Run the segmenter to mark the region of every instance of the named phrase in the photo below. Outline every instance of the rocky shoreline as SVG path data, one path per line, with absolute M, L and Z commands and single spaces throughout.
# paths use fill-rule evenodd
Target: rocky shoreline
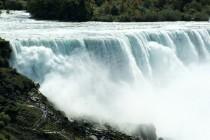
M 39 84 L 36 84 L 31 80 L 24 76 L 20 74 L 14 69 L 9 66 L 9 61 L 12 51 L 9 42 L 2 39 L 0 39 L 0 140 L 66 140 L 156 140 L 157 138 L 154 126 L 143 125 L 139 127 L 139 131 L 134 136 L 130 136 L 113 129 L 109 126 L 103 126 L 103 128 L 98 127 L 99 125 L 95 123 L 89 121 L 83 120 L 70 120 L 61 112 L 56 110 L 53 106 L 39 91 Z

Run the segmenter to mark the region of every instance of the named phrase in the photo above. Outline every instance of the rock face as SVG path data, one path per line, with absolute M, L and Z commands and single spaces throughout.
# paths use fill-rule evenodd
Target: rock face
M 156 140 L 155 130 L 151 129 L 151 130 L 148 134 L 146 130 L 145 126 L 137 135 L 132 137 L 117 131 L 108 126 L 101 129 L 96 129 L 97 124 L 83 120 L 73 120 L 69 121 L 63 114 L 62 112 L 55 110 L 51 103 L 38 91 L 39 85 L 35 83 L 26 77 L 18 73 L 14 69 L 10 68 L 8 60 L 10 57 L 11 50 L 7 41 L 0 39 L 0 140 L 81 140 L 135 140 Z M 151 137 L 147 136 L 151 134 Z
M 8 59 L 10 58 L 11 50 L 9 46 L 9 42 L 4 40 L 0 38 L 0 67 L 9 67 Z

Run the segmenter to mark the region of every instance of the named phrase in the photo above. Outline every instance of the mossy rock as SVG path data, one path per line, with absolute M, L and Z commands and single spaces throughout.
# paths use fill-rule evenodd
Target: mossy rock
M 42 117 L 42 111 L 39 109 L 33 106 L 27 105 L 21 104 L 23 105 L 19 105 L 19 111 L 17 115 L 17 124 L 26 126 L 27 127 L 32 127 L 30 128 L 36 127 L 35 125 L 37 124 Z
M 7 90 L 7 92 L 11 92 L 11 94 L 17 94 L 24 91 L 24 92 L 28 92 L 30 90 L 35 86 L 34 82 L 33 82 L 29 79 L 24 76 L 21 75 L 16 72 L 16 70 L 8 68 L 0 68 L 0 77 L 2 80 L 1 79 L 0 83 L 3 88 Z

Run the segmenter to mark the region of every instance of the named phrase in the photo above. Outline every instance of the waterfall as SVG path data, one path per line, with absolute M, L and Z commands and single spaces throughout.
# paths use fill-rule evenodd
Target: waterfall
M 28 18 L 28 14 L 19 12 L 10 17 L 3 15 L 0 20 L 0 35 L 9 40 L 13 50 L 13 55 L 11 61 L 11 65 L 21 73 L 40 83 L 42 93 L 59 109 L 65 112 L 68 117 L 86 117 L 102 123 L 107 122 L 117 126 L 124 131 L 131 132 L 138 124 L 145 123 L 151 123 L 155 125 L 159 135 L 170 139 L 181 140 L 204 140 L 210 138 L 208 131 L 210 130 L 210 112 L 208 108 L 210 104 L 209 86 L 210 78 L 208 77 L 210 68 L 209 64 L 210 48 L 210 23 L 185 22 L 163 23 L 102 23 L 98 22 L 76 23 L 69 23 L 45 21 L 36 21 Z
M 37 81 L 42 82 L 47 74 L 54 72 L 66 73 L 67 70 L 74 71 L 76 66 L 72 68 L 72 62 L 77 61 L 81 65 L 94 62 L 94 64 L 101 65 L 97 67 L 104 67 L 109 75 L 111 77 L 116 80 L 130 81 L 129 82 L 141 79 L 148 79 L 153 80 L 158 77 L 163 78 L 162 76 L 172 75 L 177 73 L 177 71 L 184 72 L 188 66 L 195 64 L 199 64 L 209 60 L 210 42 L 210 35 L 208 29 L 196 30 L 187 29 L 189 30 L 181 30 L 159 31 L 155 30 L 151 31 L 139 31 L 105 35 L 106 36 L 97 36 L 97 34 L 92 37 L 70 38 L 59 38 L 61 39 L 53 38 L 37 38 L 33 39 L 10 40 L 14 51 L 14 54 L 12 64 L 15 67 L 22 73 Z M 65 70 L 62 68 L 66 66 Z M 165 78 L 171 78 L 170 76 Z

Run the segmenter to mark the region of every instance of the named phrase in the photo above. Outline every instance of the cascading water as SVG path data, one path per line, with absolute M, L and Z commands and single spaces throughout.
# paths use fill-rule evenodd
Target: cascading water
M 157 129 L 158 135 L 177 140 L 203 140 L 210 139 L 210 85 L 210 64 L 210 23 L 196 22 L 130 23 L 102 23 L 98 22 L 76 23 L 70 23 L 43 21 L 38 21 L 30 19 L 28 14 L 23 12 L 14 12 L 8 15 L 4 13 L 0 17 L 0 36 L 8 39 L 11 43 L 13 50 L 13 57 L 10 64 L 20 72 L 28 76 L 41 84 L 41 92 L 59 109 L 65 112 L 68 117 L 86 117 L 101 122 L 108 122 L 119 127 L 123 130 L 129 132 L 139 124 L 144 123 L 153 123 Z

